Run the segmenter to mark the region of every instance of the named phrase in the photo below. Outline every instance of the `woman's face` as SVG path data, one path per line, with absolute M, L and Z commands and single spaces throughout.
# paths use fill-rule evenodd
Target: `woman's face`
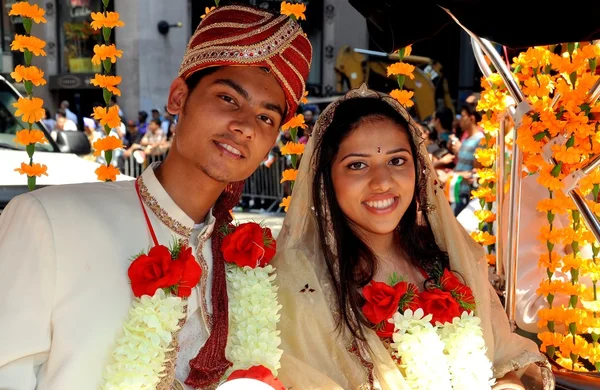
M 407 130 L 387 118 L 363 121 L 341 144 L 337 155 L 332 165 L 332 180 L 337 200 L 343 213 L 364 233 L 384 235 L 394 231 L 412 201 L 415 189 L 415 163 Z

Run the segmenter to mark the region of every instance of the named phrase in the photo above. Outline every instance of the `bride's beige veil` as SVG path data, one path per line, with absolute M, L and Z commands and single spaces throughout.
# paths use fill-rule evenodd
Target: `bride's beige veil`
M 379 98 L 394 108 L 409 124 L 409 131 L 418 151 L 417 160 L 420 210 L 426 213 L 438 246 L 449 255 L 451 269 L 459 273 L 473 290 L 477 305 L 476 314 L 481 320 L 488 356 L 494 363 L 495 377 L 502 377 L 508 372 L 518 370 L 532 363 L 545 361 L 535 343 L 511 332 L 502 305 L 487 279 L 487 266 L 482 248 L 473 240 L 457 221 L 438 182 L 417 126 L 403 107 L 394 99 L 387 95 L 369 90 L 364 85 L 329 105 L 319 117 L 302 158 L 290 206 L 277 241 L 277 254 L 272 264 L 276 267 L 279 301 L 282 306 L 280 324 L 283 354 L 279 376 L 286 386 L 295 390 L 322 389 L 369 389 L 374 381 L 383 389 L 409 389 L 385 347 L 373 330 L 366 333 L 369 348 L 352 338 L 349 332 L 336 329 L 336 304 L 319 241 L 317 218 L 328 218 L 327 210 L 315 210 L 312 199 L 312 193 L 314 174 L 313 157 L 321 135 L 328 129 L 338 105 L 346 99 Z M 328 236 L 327 243 L 333 248 L 334 236 Z

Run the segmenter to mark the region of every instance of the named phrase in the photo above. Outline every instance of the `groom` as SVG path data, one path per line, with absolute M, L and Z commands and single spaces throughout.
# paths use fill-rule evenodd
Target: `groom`
M 128 274 L 129 260 L 152 245 L 151 230 L 155 232 L 158 244 L 169 246 L 175 239 L 189 244 L 202 270 L 202 277 L 188 299 L 187 319 L 178 336 L 180 349 L 175 359 L 175 388 L 213 388 L 230 364 L 225 357 L 228 328 L 226 282 L 219 235 L 212 233 L 231 220 L 229 210 L 238 203 L 244 179 L 251 175 L 268 154 L 276 139 L 281 125 L 294 115 L 305 88 L 312 55 L 310 43 L 297 23 L 287 17 L 244 6 L 222 6 L 210 12 L 190 39 L 180 70 L 169 91 L 168 112 L 179 117 L 176 132 L 169 154 L 162 164 L 152 164 L 137 181 L 84 184 L 45 188 L 18 197 L 9 203 L 0 218 L 0 345 L 0 389 L 22 390 L 37 389 L 90 389 L 99 387 L 133 300 Z

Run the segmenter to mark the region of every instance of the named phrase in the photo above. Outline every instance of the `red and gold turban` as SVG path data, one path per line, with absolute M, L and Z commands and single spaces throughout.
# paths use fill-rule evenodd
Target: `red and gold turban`
M 189 41 L 178 75 L 185 79 L 198 70 L 216 66 L 258 66 L 268 68 L 276 78 L 285 93 L 287 104 L 287 116 L 282 123 L 287 122 L 294 114 L 303 95 L 312 57 L 312 47 L 298 23 L 284 15 L 277 15 L 255 8 L 238 5 L 234 6 L 221 6 L 210 12 L 198 27 Z

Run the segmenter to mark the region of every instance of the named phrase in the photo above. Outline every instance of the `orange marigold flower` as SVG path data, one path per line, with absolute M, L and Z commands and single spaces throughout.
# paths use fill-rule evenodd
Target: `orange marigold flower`
M 581 162 L 581 152 L 578 148 L 574 147 L 567 148 L 565 145 L 553 145 L 551 148 L 554 153 L 554 156 L 557 161 L 562 162 L 569 164 L 575 164 Z
M 280 182 L 281 183 L 282 183 L 286 181 L 296 181 L 298 170 L 294 169 L 286 169 L 282 174 L 282 178 Z
M 493 245 L 496 241 L 496 237 L 492 235 L 491 235 L 487 232 L 476 231 L 471 233 L 471 237 L 478 243 L 481 245 L 486 246 Z
M 102 61 L 107 60 L 105 59 L 110 59 L 112 63 L 115 63 L 117 57 L 122 57 L 123 52 L 122 50 L 118 50 L 114 44 L 108 45 L 103 44 L 101 45 L 94 45 L 94 51 L 95 55 L 93 56 L 92 61 L 93 64 L 100 65 Z
M 496 255 L 492 254 L 486 254 L 486 260 L 488 264 L 492 266 L 496 264 Z
M 293 154 L 299 155 L 304 153 L 305 145 L 301 143 L 297 143 L 289 142 L 281 148 L 280 153 L 283 155 L 295 155 Z
M 303 129 L 307 128 L 303 114 L 298 114 L 292 118 L 281 127 L 283 131 L 299 127 Z
M 551 199 L 547 198 L 548 199 L 543 199 L 539 201 L 537 206 L 537 210 L 541 212 L 546 212 L 550 211 L 554 214 L 563 214 L 567 212 L 567 208 L 565 203 L 560 201 L 563 200 L 555 198 Z
M 480 222 L 484 222 L 491 223 L 495 221 L 496 219 L 496 214 L 489 210 L 478 210 L 474 212 L 474 213 Z
M 540 170 L 539 175 L 537 182 L 543 186 L 553 191 L 563 190 L 564 185 L 560 179 L 553 177 L 549 171 L 544 169 L 545 170 Z
M 116 128 L 120 126 L 121 122 L 119 115 L 119 109 L 117 106 L 113 106 L 107 109 L 105 107 L 97 106 L 99 107 L 94 107 L 94 111 L 92 115 L 94 119 L 99 120 L 102 126 L 107 125 L 111 128 Z
M 306 5 L 298 3 L 294 4 L 289 3 L 285 1 L 281 3 L 280 13 L 284 15 L 291 16 L 295 17 L 298 20 L 306 20 L 304 13 L 306 10 Z
M 413 106 L 414 104 L 415 103 L 411 100 L 414 94 L 414 92 L 405 90 L 394 89 L 389 93 L 391 97 L 395 99 L 402 105 L 408 108 Z
M 579 50 L 583 56 L 587 59 L 591 59 L 593 58 L 600 57 L 600 46 L 597 42 L 596 44 L 588 44 L 584 46 L 580 46 Z
M 407 45 L 409 46 L 404 47 L 404 56 L 409 56 L 412 52 L 412 45 Z M 399 50 L 397 50 L 393 53 L 399 53 Z
M 387 67 L 387 73 L 388 77 L 394 75 L 401 75 L 408 76 L 411 80 L 415 77 L 413 73 L 415 69 L 415 66 L 404 62 L 399 62 L 392 64 Z
M 565 309 L 562 307 L 556 307 L 551 308 L 543 308 L 538 311 L 538 316 L 540 320 L 538 323 L 538 327 L 542 328 L 546 326 L 549 321 L 564 322 L 565 314 Z M 558 290 L 556 288 L 552 294 L 556 294 Z M 542 283 L 546 285 L 546 282 Z
M 560 345 L 561 354 L 566 356 L 575 355 L 581 356 L 580 355 L 586 354 L 588 347 L 588 343 L 582 336 L 576 335 L 574 339 L 573 336 L 569 334 L 563 340 Z
M 99 181 L 116 181 L 116 176 L 120 174 L 119 169 L 116 167 L 112 165 L 101 165 L 94 171 L 97 175 Z
M 100 156 L 101 153 L 108 150 L 113 150 L 117 149 L 122 148 L 123 145 L 121 140 L 113 135 L 101 138 L 100 138 L 94 142 L 93 146 L 94 152 L 94 156 Z
M 553 346 L 557 347 L 562 343 L 564 336 L 558 333 L 548 332 L 542 332 L 538 334 L 538 339 L 543 342 L 542 343 L 542 351 L 545 351 L 547 346 Z
M 201 20 L 202 19 L 206 18 L 207 15 L 217 7 L 213 6 L 212 7 L 208 8 L 210 7 L 205 7 L 205 13 L 201 16 Z
M 40 143 L 46 143 L 48 142 L 44 135 L 44 133 L 40 130 L 32 129 L 34 130 L 30 130 L 24 129 L 26 130 L 21 130 L 16 133 L 16 137 L 14 140 L 15 143 L 20 144 L 26 146 L 31 144 Z
M 562 269 L 567 272 L 571 269 L 579 269 L 583 263 L 583 259 L 579 255 L 575 255 L 571 253 L 562 258 L 563 265 Z
M 13 106 L 17 108 L 14 116 L 22 116 L 24 121 L 30 123 L 34 123 L 39 121 L 45 117 L 45 111 L 43 107 L 43 100 L 36 97 L 28 98 L 20 97 L 16 103 L 13 103 Z
M 17 82 L 27 81 L 31 81 L 35 86 L 45 85 L 47 81 L 43 78 L 44 72 L 40 69 L 34 66 L 26 67 L 22 65 L 17 65 L 15 69 L 11 74 L 11 77 Z
M 536 291 L 536 293 L 543 296 L 547 296 L 550 294 L 554 295 L 558 293 L 562 288 L 563 282 L 562 282 L 558 280 L 546 280 L 541 283 Z
M 307 100 L 308 95 L 308 91 L 304 91 L 302 98 L 300 99 L 300 103 L 303 104 L 307 104 L 308 102 L 308 98 Z
M 120 16 L 118 12 L 107 12 L 106 15 L 102 12 L 92 12 L 91 17 L 93 20 L 90 25 L 93 29 L 98 30 L 104 27 L 109 28 L 122 27 L 125 25 L 123 21 L 119 20 Z
M 550 230 L 550 225 L 545 225 L 541 227 L 540 232 L 538 239 L 544 244 L 548 241 L 554 244 L 558 244 L 558 243 L 562 242 L 563 238 L 562 234 L 561 229 L 556 229 Z
M 284 198 L 283 199 L 279 206 L 284 208 L 284 211 L 287 212 L 291 202 L 291 196 L 288 196 Z
M 523 89 L 524 93 L 529 96 L 535 96 L 540 97 L 548 96 L 554 89 L 554 85 L 550 76 L 541 74 L 536 77 L 532 77 L 526 80 L 525 81 L 525 86 Z
M 11 50 L 25 52 L 26 49 L 31 52 L 37 56 L 45 56 L 46 52 L 42 49 L 46 46 L 46 42 L 36 37 L 32 36 L 22 35 L 16 34 L 14 39 L 11 45 Z
M 589 360 L 591 364 L 595 364 L 600 361 L 600 344 L 595 345 L 595 347 L 592 343 L 589 347 L 588 352 L 588 360 Z M 590 333 L 592 332 L 587 332 Z
M 556 251 L 552 251 L 552 252 L 540 254 L 538 261 L 538 267 L 547 269 L 553 273 L 558 269 L 560 269 L 560 262 L 561 258 Z
M 13 170 L 23 175 L 27 175 L 29 177 L 40 177 L 44 175 L 48 176 L 47 171 L 47 166 L 38 163 L 34 163 L 31 165 L 25 163 L 21 163 L 21 167 Z
M 14 2 L 9 12 L 9 16 L 21 16 L 25 18 L 30 18 L 36 23 L 46 23 L 45 14 L 45 10 L 37 5 L 33 5 L 24 1 L 19 2 Z
M 122 79 L 121 76 L 108 76 L 100 74 L 96 74 L 94 78 L 90 80 L 90 83 L 101 88 L 105 88 L 112 93 L 118 96 L 121 96 L 121 92 L 116 86 L 121 83 Z

